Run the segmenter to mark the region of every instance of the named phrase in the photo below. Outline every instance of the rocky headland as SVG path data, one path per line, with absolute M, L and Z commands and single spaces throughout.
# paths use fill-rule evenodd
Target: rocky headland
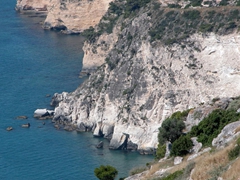
M 53 96 L 51 104 L 55 107 L 53 120 L 58 128 L 63 126 L 65 130 L 92 131 L 94 136 L 104 137 L 110 140 L 109 149 L 117 149 L 136 150 L 143 154 L 154 154 L 158 146 L 158 136 L 159 130 L 164 120 L 176 111 L 189 110 L 184 122 L 185 126 L 184 133 L 190 132 L 193 126 L 197 125 L 206 117 L 217 109 L 226 110 L 230 109 L 239 112 L 240 73 L 239 59 L 240 55 L 240 37 L 239 33 L 240 23 L 240 1 L 198 1 L 194 0 L 186 1 L 129 0 L 125 1 L 118 0 L 112 1 L 85 0 L 81 1 L 69 0 L 48 0 L 36 1 L 18 0 L 16 8 L 19 12 L 40 11 L 46 12 L 47 16 L 43 24 L 44 28 L 62 31 L 69 34 L 82 32 L 86 39 L 83 49 L 84 53 L 82 74 L 89 74 L 89 78 L 72 93 L 64 92 Z M 219 148 L 225 147 L 239 135 L 239 120 L 224 127 L 222 131 L 212 142 L 212 146 Z M 209 147 L 204 149 L 194 136 L 192 140 L 195 148 L 187 159 L 189 161 L 209 152 Z M 144 179 L 153 175 L 153 170 L 149 169 L 143 173 L 128 178 L 130 179 Z M 157 177 L 161 177 L 166 172 L 171 172 L 169 167 L 155 172 Z M 178 156 L 173 165 L 181 164 L 182 158 Z M 189 173 L 186 179 L 192 179 Z
M 53 122 L 68 122 L 83 131 L 92 131 L 94 136 L 103 136 L 110 139 L 110 149 L 122 149 L 137 150 L 143 153 L 153 153 L 157 147 L 158 141 L 157 137 L 159 128 L 164 119 L 174 112 L 196 107 L 202 103 L 208 104 L 214 98 L 233 97 L 239 95 L 239 49 L 240 38 L 236 28 L 238 24 L 234 22 L 234 26 L 229 28 L 228 24 L 216 27 L 227 20 L 218 8 L 201 9 L 197 10 L 187 9 L 188 10 L 157 7 L 153 2 L 135 12 L 136 14 L 125 17 L 126 13 L 115 19 L 117 11 L 111 7 L 107 14 L 103 17 L 100 23 L 94 30 L 90 31 L 91 35 L 84 45 L 83 71 L 91 73 L 91 77 L 75 91 L 71 93 L 55 94 L 53 100 L 57 105 Z M 214 27 L 210 21 L 216 21 Z M 114 22 L 114 27 L 108 24 Z M 223 19 L 218 21 L 219 15 Z M 229 9 L 228 13 L 234 11 Z M 204 26 L 209 26 L 209 30 Z

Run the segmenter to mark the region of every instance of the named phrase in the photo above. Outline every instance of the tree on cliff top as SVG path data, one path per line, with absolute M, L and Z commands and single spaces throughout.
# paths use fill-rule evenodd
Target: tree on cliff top
M 95 168 L 94 173 L 96 177 L 100 180 L 114 180 L 114 179 L 118 173 L 118 171 L 113 167 L 109 165 L 103 166 L 105 165 L 101 165 L 99 168 Z

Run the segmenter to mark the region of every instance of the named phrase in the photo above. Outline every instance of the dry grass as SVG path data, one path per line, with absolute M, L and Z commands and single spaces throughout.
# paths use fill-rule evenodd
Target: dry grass
M 211 152 L 207 152 L 201 155 L 194 159 L 193 160 L 195 163 L 195 167 L 193 173 L 191 177 L 194 180 L 204 180 L 212 178 L 223 177 L 224 180 L 240 180 L 240 158 L 237 159 L 233 161 L 229 161 L 228 156 L 229 151 L 234 148 L 235 144 L 236 144 L 236 140 L 233 141 L 233 142 L 223 149 L 218 150 L 214 150 Z M 182 163 L 178 165 L 173 166 L 173 158 L 169 159 L 164 160 L 166 161 L 154 163 L 148 173 L 141 179 L 146 180 L 148 180 L 154 178 L 153 174 L 161 169 L 165 169 L 171 167 L 173 167 L 167 172 L 169 173 L 173 173 L 182 169 L 186 168 L 190 161 L 187 161 L 188 156 L 185 156 Z M 228 165 L 231 164 L 231 166 Z
M 172 167 L 173 165 L 173 159 L 166 159 L 166 160 L 161 162 L 157 162 L 157 163 L 152 165 L 149 171 L 144 177 L 143 179 L 146 180 L 150 179 L 154 173 L 160 170 L 161 169 L 165 169 L 169 167 Z
M 230 168 L 222 175 L 223 179 L 234 180 L 240 180 L 240 158 L 239 158 L 232 164 L 231 164 Z
M 223 167 L 227 165 L 229 161 L 228 157 L 228 153 L 230 149 L 232 149 L 234 144 L 232 144 L 227 147 L 214 153 L 210 153 L 210 152 L 204 154 L 196 159 L 196 164 L 195 169 L 192 175 L 192 179 L 197 180 L 203 180 L 211 178 L 211 173 L 218 170 L 221 167 Z

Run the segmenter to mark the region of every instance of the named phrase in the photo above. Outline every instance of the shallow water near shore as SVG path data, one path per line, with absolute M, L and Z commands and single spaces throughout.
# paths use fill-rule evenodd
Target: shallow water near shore
M 63 130 L 56 130 L 50 120 L 44 120 L 45 125 L 43 125 L 41 120 L 37 120 L 33 118 L 33 112 L 38 108 L 51 108 L 49 105 L 51 98 L 46 96 L 48 94 L 52 96 L 55 92 L 60 93 L 64 91 L 70 92 L 76 89 L 85 79 L 78 78 L 81 67 L 81 61 L 83 54 L 81 49 L 82 39 L 78 36 L 71 36 L 42 29 L 39 23 L 43 19 L 20 14 L 14 11 L 16 0 L 10 0 L 2 3 L 2 8 L 0 12 L 0 43 L 0 105 L 0 178 L 1 180 L 8 179 L 16 180 L 25 179 L 66 179 L 95 180 L 94 169 L 102 164 L 108 164 L 114 166 L 119 172 L 119 177 L 125 177 L 132 168 L 142 166 L 153 160 L 153 156 L 142 156 L 137 153 L 128 153 L 121 151 L 110 151 L 107 147 L 107 141 L 104 139 L 104 149 L 96 149 L 95 145 L 103 139 L 93 138 L 92 133 L 87 133 L 67 132 Z M 27 120 L 17 120 L 16 117 L 22 115 L 28 116 Z M 31 128 L 22 128 L 21 124 L 30 123 Z M 9 132 L 5 130 L 8 126 L 12 126 L 13 130 Z

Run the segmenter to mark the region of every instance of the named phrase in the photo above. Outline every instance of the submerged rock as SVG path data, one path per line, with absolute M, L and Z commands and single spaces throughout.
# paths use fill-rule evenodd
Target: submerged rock
M 9 131 L 13 130 L 13 127 L 9 126 L 11 127 L 7 127 L 6 130 Z
M 21 116 L 17 116 L 16 119 L 28 119 L 28 117 L 23 115 Z
M 26 123 L 28 124 L 23 124 L 22 127 L 25 128 L 29 128 L 30 127 L 30 123 Z
M 100 141 L 96 146 L 96 148 L 103 148 L 104 143 L 102 142 L 104 141 Z

